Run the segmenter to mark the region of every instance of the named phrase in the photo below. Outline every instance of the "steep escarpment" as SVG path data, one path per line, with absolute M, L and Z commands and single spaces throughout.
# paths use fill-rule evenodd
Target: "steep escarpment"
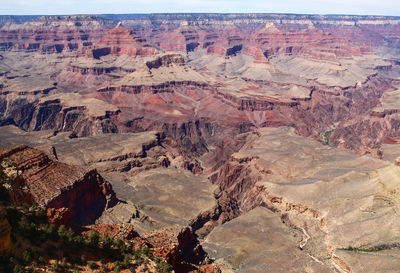
M 92 52 L 93 58 L 99 59 L 100 57 L 105 56 L 110 54 L 119 55 L 126 54 L 132 56 L 149 56 L 154 55 L 157 51 L 157 49 L 148 44 L 146 44 L 144 39 L 135 34 L 132 30 L 127 29 L 118 24 L 116 27 L 108 31 L 108 33 L 102 38 L 100 42 L 95 44 Z
M 292 230 L 297 246 L 317 263 L 326 267 L 327 272 L 333 272 L 337 268 L 344 271 L 352 268 L 346 262 L 350 259 L 340 251 L 349 245 L 365 249 L 370 249 L 387 241 L 395 240 L 396 235 L 387 237 L 379 234 L 388 227 L 377 224 L 371 234 L 363 223 L 378 221 L 380 217 L 387 219 L 395 216 L 385 214 L 387 207 L 396 206 L 392 203 L 378 205 L 380 198 L 396 199 L 398 195 L 387 195 L 391 188 L 398 188 L 398 183 L 391 180 L 399 175 L 399 168 L 386 162 L 368 157 L 361 157 L 336 148 L 326 147 L 312 140 L 295 135 L 292 129 L 282 127 L 263 129 L 256 133 L 247 134 L 247 143 L 222 166 L 217 173 L 213 174 L 212 179 L 232 200 L 236 200 L 239 214 L 246 215 L 214 229 L 206 240 L 207 249 L 236 268 L 251 266 L 250 260 L 243 259 L 237 254 L 233 256 L 225 255 L 220 247 L 228 247 L 233 254 L 244 250 L 246 246 L 225 242 L 221 234 L 241 229 L 242 221 L 254 221 L 254 209 L 261 206 L 276 214 L 282 222 Z M 364 214 L 361 221 L 357 215 L 360 207 L 365 208 L 369 213 Z M 364 190 L 356 191 L 362 183 Z M 373 198 L 375 205 L 368 203 Z M 253 235 L 259 240 L 260 236 Z
M 67 131 L 76 136 L 94 135 L 100 133 L 119 132 L 115 123 L 120 111 L 115 107 L 107 104 L 102 101 L 91 98 L 85 99 L 75 93 L 70 95 L 49 97 L 39 100 L 29 97 L 14 99 L 13 96 L 7 96 L 1 99 L 3 103 L 2 108 L 3 115 L 2 120 L 2 125 L 13 124 L 21 128 L 34 131 L 51 129 L 55 131 Z
M 205 120 L 216 128 L 234 122 L 230 127 L 257 127 L 287 125 L 295 127 L 300 134 L 318 139 L 327 132 L 339 128 L 332 135 L 331 143 L 343 146 L 362 152 L 369 151 L 368 144 L 378 147 L 385 137 L 375 138 L 373 131 L 356 134 L 370 140 L 346 140 L 345 129 L 355 117 L 361 121 L 377 105 L 383 93 L 391 90 L 396 73 L 396 31 L 398 23 L 395 18 L 371 17 L 356 17 L 326 16 L 254 15 L 218 15 L 211 22 L 202 15 L 170 15 L 149 17 L 141 16 L 116 24 L 96 16 L 43 17 L 37 22 L 27 22 L 22 25 L 8 24 L 3 31 L 14 29 L 21 31 L 40 30 L 44 38 L 38 42 L 47 43 L 51 34 L 64 44 L 66 39 L 79 45 L 71 51 L 49 52 L 47 59 L 24 46 L 20 49 L 38 62 L 25 63 L 14 50 L 4 50 L 4 64 L 1 68 L 2 75 L 2 89 L 1 102 L 2 124 L 15 124 L 26 130 L 53 129 L 57 131 L 70 131 L 78 137 L 103 133 L 148 130 L 158 130 L 178 124 Z M 80 41 L 60 33 L 53 33 L 55 29 L 87 32 L 92 44 L 82 45 Z M 105 108 L 105 112 L 92 115 L 89 104 L 96 104 L 96 108 Z M 87 103 L 78 103 L 69 93 L 79 93 Z M 380 119 L 386 136 L 393 135 Z M 25 39 L 37 39 L 34 32 Z M 358 31 L 364 35 L 356 39 Z M 377 40 L 372 45 L 368 39 Z M 11 40 L 5 33 L 4 40 Z M 49 68 L 48 61 L 55 65 Z M 100 105 L 103 100 L 109 105 Z M 379 30 L 383 36 L 376 35 Z
M 53 209 L 47 212 L 53 220 L 71 211 L 76 223 L 90 222 L 110 230 L 113 225 L 132 227 L 131 237 L 141 237 L 141 243 L 156 249 L 179 272 L 194 270 L 193 263 L 214 262 L 226 270 L 241 272 L 336 272 L 357 272 L 368 254 L 376 263 L 366 268 L 372 272 L 381 272 L 378 265 L 397 266 L 390 257 L 398 254 L 398 195 L 399 167 L 391 162 L 398 157 L 399 129 L 399 18 L 376 16 L 328 16 L 261 14 L 159 14 L 107 16 L 123 22 L 118 23 L 92 16 L 48 17 L 18 25 L 14 23 L 5 24 L 0 32 L 2 46 L 0 68 L 0 125 L 17 125 L 0 128 L 1 147 L 27 143 L 46 152 L 50 157 L 25 147 L 14 154 L 21 155 L 21 162 L 14 158 L 31 195 L 24 196 Z M 107 204 L 116 199 L 106 180 L 110 182 L 121 201 L 113 206 Z M 85 166 L 85 169 L 69 166 L 64 163 Z
M 329 139 L 331 144 L 350 149 L 359 149 L 359 147 L 367 147 L 374 148 L 378 150 L 382 144 L 392 137 L 396 138 L 398 134 L 399 114 L 397 105 L 398 97 L 398 85 L 397 81 L 394 81 L 393 87 L 382 95 L 376 106 L 366 113 L 366 115 L 362 115 L 355 119 L 340 123 L 338 127 L 332 133 L 332 135 Z
M 5 24 L 0 31 L 0 38 L 2 42 L 0 46 L 1 50 L 34 51 L 45 53 L 55 53 L 81 51 L 95 43 L 98 43 L 105 34 L 105 30 L 113 26 L 112 21 L 104 19 L 98 16 L 43 16 L 38 21 L 32 22 L 26 22 L 20 25 L 11 23 Z
M 116 198 L 111 185 L 100 176 L 96 170 L 86 170 L 83 168 L 75 166 L 69 166 L 52 160 L 45 154 L 35 149 L 30 148 L 27 146 L 19 146 L 1 154 L 1 158 L 7 158 L 11 160 L 16 164 L 16 168 L 21 171 L 25 186 L 23 190 L 32 196 L 32 202 L 36 203 L 45 208 L 60 208 L 64 207 L 69 209 L 75 223 L 89 223 L 94 221 L 101 214 L 103 210 L 116 204 Z

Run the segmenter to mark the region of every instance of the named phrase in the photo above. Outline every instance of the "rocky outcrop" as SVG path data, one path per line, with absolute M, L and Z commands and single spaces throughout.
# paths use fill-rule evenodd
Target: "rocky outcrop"
M 59 226 L 63 225 L 69 227 L 74 225 L 73 219 L 71 213 L 69 209 L 65 207 L 60 207 L 62 208 L 47 208 L 46 212 L 48 220 L 52 223 L 59 227 Z
M 170 228 L 156 231 L 146 235 L 145 239 L 154 247 L 156 255 L 165 258 L 168 263 L 171 264 L 176 272 L 187 272 L 190 267 L 188 264 L 205 264 L 204 261 L 207 260 L 207 255 L 202 248 L 195 236 L 192 229 L 188 227 L 181 228 L 177 227 L 175 228 Z M 210 267 L 215 270 L 210 272 L 219 272 L 218 268 Z M 202 271 L 200 268 L 199 272 L 207 272 L 205 267 Z
M 306 56 L 312 58 L 327 60 L 334 60 L 338 58 L 346 58 L 372 52 L 371 44 L 358 44 L 353 42 L 374 41 L 380 45 L 383 41 L 377 38 L 376 33 L 382 33 L 390 44 L 396 44 L 399 38 L 396 29 L 398 22 L 398 18 L 374 16 L 352 16 L 351 18 L 343 16 L 284 15 L 276 14 L 242 14 L 208 15 L 181 14 L 183 15 L 165 15 L 127 19 L 123 20 L 124 25 L 133 29 L 148 40 L 166 50 L 185 52 L 190 52 L 206 48 L 207 53 L 230 56 L 244 44 L 244 52 L 257 57 L 258 61 L 266 61 L 278 54 Z M 261 52 L 254 51 L 254 46 L 260 48 Z
M 371 249 L 397 245 L 385 242 L 397 239 L 390 230 L 396 222 L 398 168 L 378 170 L 386 164 L 384 152 L 378 147 L 383 141 L 396 143 L 400 127 L 397 94 L 399 71 L 399 18 L 364 16 L 323 16 L 264 14 L 171 15 L 138 16 L 115 26 L 98 17 L 45 17 L 37 22 L 28 22 L 23 25 L 7 24 L 0 31 L 2 52 L 0 70 L 0 125 L 14 124 L 28 131 L 53 130 L 49 133 L 35 132 L 51 157 L 24 146 L 5 153 L 22 172 L 21 189 L 29 194 L 31 200 L 47 208 L 49 218 L 56 224 L 91 223 L 108 207 L 103 223 L 128 223 L 136 225 L 125 238 L 136 238 L 147 232 L 156 232 L 148 240 L 179 272 L 182 262 L 196 263 L 208 260 L 201 245 L 216 234 L 219 242 L 225 243 L 224 224 L 235 239 L 228 243 L 241 254 L 228 255 L 237 266 L 247 259 L 247 249 L 256 255 L 263 253 L 255 263 L 250 262 L 249 272 L 263 263 L 285 265 L 285 271 L 308 264 L 304 271 L 328 272 L 334 267 L 346 272 L 353 269 L 337 250 L 352 244 L 366 243 Z M 112 182 L 119 196 L 128 200 L 110 208 L 117 200 L 110 186 L 95 170 L 65 165 L 57 160 L 96 167 Z M 364 153 L 376 148 L 379 159 L 358 156 L 329 146 L 343 147 Z M 106 133 L 149 131 L 156 132 L 138 137 L 118 134 L 79 138 Z M 237 228 L 253 232 L 251 240 L 236 235 Z M 373 239 L 361 219 L 372 221 L 368 228 L 377 230 Z M 385 216 L 388 225 L 374 225 Z M 218 243 L 215 250 L 227 253 Z M 159 231 L 173 226 L 174 231 Z M 212 185 L 202 175 L 209 175 Z M 166 236 L 169 242 L 158 242 Z M 292 257 L 302 257 L 300 262 Z
M 99 114 L 91 112 L 89 104 L 82 105 L 83 100 L 77 101 L 79 105 L 74 106 L 64 100 L 61 95 L 61 98 L 37 100 L 31 100 L 24 98 L 13 99 L 13 97 L 1 97 L 0 100 L 2 102 L 1 109 L 0 124 L 5 125 L 12 124 L 26 130 L 33 131 L 43 130 L 66 131 L 70 132 L 74 136 L 86 136 L 101 133 L 114 133 L 119 131 L 115 123 L 120 111 L 112 106 L 110 110 L 106 109 Z M 101 109 L 97 107 L 96 111 Z
M 146 66 L 150 69 L 156 69 L 161 67 L 162 66 L 167 67 L 171 65 L 172 64 L 184 65 L 185 63 L 184 58 L 179 54 L 169 54 L 165 55 L 161 55 L 163 56 L 157 58 L 154 60 L 146 62 Z
M 101 214 L 103 210 L 116 204 L 117 200 L 114 192 L 110 184 L 99 175 L 96 170 L 86 170 L 81 167 L 71 166 L 51 160 L 48 156 L 35 149 L 22 145 L 5 152 L 1 154 L 1 158 L 8 158 L 13 161 L 21 172 L 25 183 L 24 191 L 28 192 L 32 197 L 33 202 L 45 208 L 50 208 L 57 209 L 66 208 L 69 210 L 73 220 L 76 224 L 89 223 L 93 222 Z
M 131 56 L 151 56 L 157 53 L 157 49 L 146 43 L 144 39 L 135 34 L 132 30 L 127 29 L 118 24 L 116 27 L 108 31 L 108 33 L 102 38 L 100 42 L 95 44 L 94 49 L 92 49 L 92 54 L 93 58 L 98 59 L 103 56 L 111 54 L 116 55 L 120 55 L 125 54 Z
M 135 94 L 148 93 L 152 94 L 165 93 L 173 93 L 175 88 L 186 87 L 192 87 L 190 86 L 199 87 L 206 87 L 208 84 L 189 81 L 168 81 L 160 84 L 146 85 L 133 85 L 111 86 L 99 89 L 96 91 L 102 93 L 103 96 L 107 96 L 107 92 L 120 92 L 130 94 Z

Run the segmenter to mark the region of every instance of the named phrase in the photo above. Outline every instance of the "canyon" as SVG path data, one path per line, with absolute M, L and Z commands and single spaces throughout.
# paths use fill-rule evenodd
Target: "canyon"
M 118 15 L 0 16 L 0 159 L 12 165 L 22 184 L 12 192 L 14 201 L 38 205 L 49 210 L 48 214 L 60 223 L 73 226 L 115 227 L 126 230 L 125 238 L 139 238 L 155 248 L 177 272 L 256 272 L 399 272 L 400 223 L 398 219 L 400 199 L 400 17 L 372 16 L 269 14 L 127 14 Z M 0 206 L 1 251 L 10 248 L 8 223 Z

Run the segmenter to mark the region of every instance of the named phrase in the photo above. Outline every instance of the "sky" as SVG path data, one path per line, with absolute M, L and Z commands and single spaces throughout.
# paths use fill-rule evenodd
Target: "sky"
M 0 15 L 46 15 L 79 14 L 131 13 L 220 13 L 290 13 L 313 14 L 346 14 L 369 15 L 387 15 L 400 16 L 400 0 L 311 0 L 307 1 L 303 0 L 0 0 Z

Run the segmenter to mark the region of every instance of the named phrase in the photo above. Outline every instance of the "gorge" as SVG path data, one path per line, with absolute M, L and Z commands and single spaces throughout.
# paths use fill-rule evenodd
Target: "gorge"
M 0 17 L 0 158 L 8 178 L 15 170 L 23 185 L 12 190 L 13 201 L 34 204 L 46 209 L 49 216 L 62 215 L 54 223 L 103 231 L 115 228 L 124 239 L 144 244 L 179 272 L 397 272 L 400 267 L 400 194 L 400 17 L 344 15 L 243 14 L 200 14 L 92 15 Z M 8 224 L 0 207 L 1 250 L 10 248 Z M 145 270 L 136 272 L 158 272 L 150 266 Z

